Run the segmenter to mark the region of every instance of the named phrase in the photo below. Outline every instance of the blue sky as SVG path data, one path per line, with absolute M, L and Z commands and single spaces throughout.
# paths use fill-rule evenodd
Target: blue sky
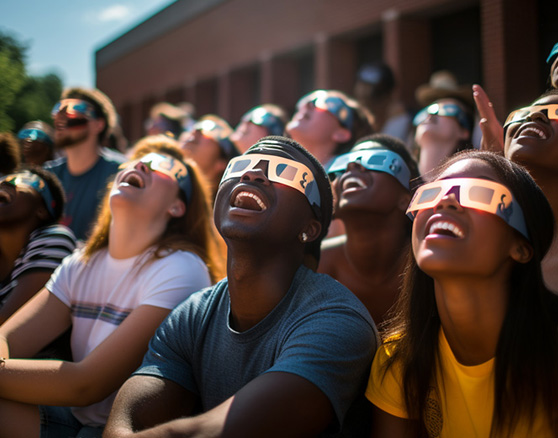
M 41 75 L 52 72 L 57 73 L 62 79 L 65 86 L 79 85 L 89 87 L 94 86 L 94 52 L 176 0 L 124 0 L 120 1 L 98 0 L 93 2 L 60 0 L 13 0 L 3 2 L 0 17 L 0 30 L 13 36 L 18 40 L 28 44 L 27 63 L 28 74 Z

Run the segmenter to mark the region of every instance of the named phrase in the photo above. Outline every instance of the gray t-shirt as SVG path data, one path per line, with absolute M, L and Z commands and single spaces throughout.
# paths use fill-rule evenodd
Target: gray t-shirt
M 327 275 L 319 274 L 301 266 L 295 276 L 288 294 L 260 323 L 248 330 L 240 333 L 233 330 L 229 324 L 230 305 L 227 279 L 192 295 L 171 312 L 153 337 L 142 365 L 134 374 L 157 376 L 171 380 L 200 396 L 203 411 L 210 410 L 233 395 L 253 379 L 266 372 L 288 372 L 303 377 L 321 389 L 329 399 L 338 418 L 332 429 L 338 429 L 351 405 L 363 390 L 363 383 L 368 377 L 371 361 L 378 345 L 378 337 L 376 328 L 367 310 L 350 291 Z

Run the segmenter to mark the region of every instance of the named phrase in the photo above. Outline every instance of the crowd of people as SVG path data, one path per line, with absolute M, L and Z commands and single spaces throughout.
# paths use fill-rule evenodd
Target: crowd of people
M 16 133 L 0 133 L 0 437 L 148 438 L 153 437 L 558 437 L 558 239 L 555 235 L 558 213 L 558 43 L 546 59 L 550 69 L 547 90 L 526 107 L 515 110 L 501 124 L 483 87 L 459 84 L 452 72 L 440 70 L 415 91 L 420 110 L 412 113 L 395 98 L 396 81 L 390 67 L 382 63 L 365 64 L 358 70 L 352 94 L 322 88 L 301 96 L 293 113 L 270 102 L 248 109 L 235 128 L 217 114 L 196 115 L 192 104 L 159 102 L 149 111 L 142 138 L 128 148 L 112 100 L 98 89 L 67 87 L 52 111 L 52 123 L 31 120 Z

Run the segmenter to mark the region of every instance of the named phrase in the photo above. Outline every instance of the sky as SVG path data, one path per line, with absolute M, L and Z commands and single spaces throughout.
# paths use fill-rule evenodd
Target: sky
M 123 0 L 119 1 L 99 0 L 88 2 L 81 0 L 13 0 L 3 2 L 0 17 L 0 32 L 10 35 L 28 46 L 26 64 L 28 75 L 41 76 L 48 73 L 55 73 L 61 77 L 64 86 L 76 86 L 95 87 L 94 59 L 96 50 L 104 46 L 176 0 Z

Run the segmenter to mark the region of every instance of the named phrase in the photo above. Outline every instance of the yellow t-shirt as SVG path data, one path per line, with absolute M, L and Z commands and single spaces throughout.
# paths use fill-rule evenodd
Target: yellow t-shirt
M 442 330 L 439 332 L 439 348 L 443 374 L 443 383 L 440 377 L 440 369 L 437 370 L 435 385 L 429 390 L 424 422 L 431 438 L 458 438 L 489 437 L 492 420 L 494 399 L 493 394 L 494 389 L 493 359 L 477 366 L 465 366 L 459 363 L 454 356 Z M 365 396 L 376 406 L 389 414 L 403 418 L 408 418 L 404 400 L 401 375 L 401 368 L 396 362 L 383 377 L 384 371 L 382 366 L 391 354 L 395 345 L 387 343 L 381 346 L 374 359 Z M 528 425 L 520 421 L 512 437 L 552 437 L 545 418 L 541 416 L 535 419 L 533 431 L 528 431 Z

